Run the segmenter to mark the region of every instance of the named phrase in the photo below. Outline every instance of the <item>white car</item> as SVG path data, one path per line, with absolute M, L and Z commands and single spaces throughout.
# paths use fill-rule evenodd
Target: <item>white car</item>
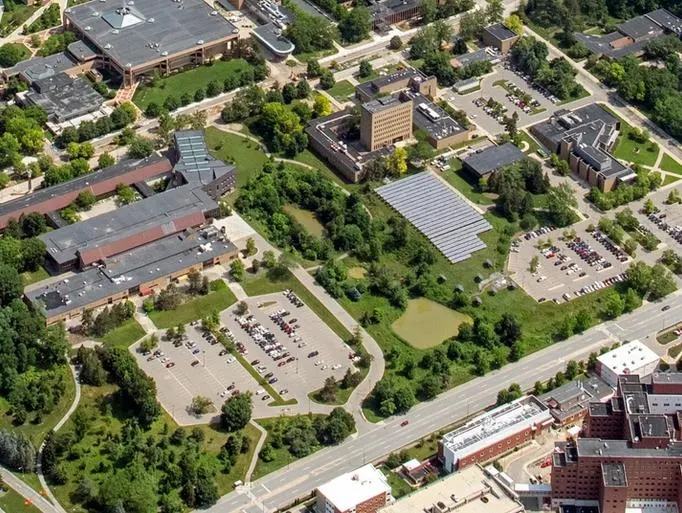
M 255 393 L 255 395 L 259 396 L 260 395 L 264 393 L 265 392 L 264 389 L 260 388 L 262 389 L 258 389 Z
M 233 356 L 231 356 L 226 359 L 227 363 L 230 364 L 234 363 L 236 360 L 237 359 Z

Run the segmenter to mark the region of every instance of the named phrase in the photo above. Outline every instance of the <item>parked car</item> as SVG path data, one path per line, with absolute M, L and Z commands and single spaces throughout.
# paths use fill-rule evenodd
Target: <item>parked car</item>
M 166 364 L 166 368 L 171 368 L 175 366 L 175 363 L 174 362 L 170 362 Z

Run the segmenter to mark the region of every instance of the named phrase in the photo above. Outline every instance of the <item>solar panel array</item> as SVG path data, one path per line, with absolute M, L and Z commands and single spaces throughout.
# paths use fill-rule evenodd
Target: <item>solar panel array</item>
M 376 192 L 432 242 L 441 253 L 452 263 L 468 259 L 474 252 L 486 248 L 485 244 L 477 235 L 492 228 L 485 218 L 437 177 L 427 172 L 423 172 L 377 188 Z

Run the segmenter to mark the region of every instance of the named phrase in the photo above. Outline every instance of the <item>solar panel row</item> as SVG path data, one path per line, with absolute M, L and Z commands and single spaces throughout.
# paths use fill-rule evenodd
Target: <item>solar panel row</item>
M 490 224 L 462 198 L 439 179 L 430 173 L 424 172 L 377 188 L 376 192 L 430 240 L 447 259 L 454 263 L 467 259 L 474 252 L 487 247 L 476 235 L 491 229 Z

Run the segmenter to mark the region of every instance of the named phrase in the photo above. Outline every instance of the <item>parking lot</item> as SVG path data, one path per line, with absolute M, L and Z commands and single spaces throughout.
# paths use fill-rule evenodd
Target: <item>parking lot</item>
M 508 268 L 516 282 L 531 296 L 539 302 L 550 300 L 561 303 L 609 286 L 624 279 L 623 274 L 627 269 L 631 260 L 622 250 L 597 231 L 589 233 L 584 229 L 588 225 L 584 222 L 574 226 L 575 237 L 568 239 L 564 238 L 562 231 L 548 227 L 526 233 L 512 244 Z M 531 271 L 531 261 L 537 256 L 537 268 Z
M 664 203 L 657 203 L 658 212 L 650 214 L 646 219 L 650 222 L 643 221 L 643 226 L 648 229 L 667 246 L 668 249 L 672 249 L 678 251 L 682 251 L 682 207 L 678 204 L 668 205 Z
M 231 394 L 250 391 L 253 395 L 254 417 L 259 418 L 276 416 L 281 413 L 300 413 L 309 411 L 308 393 L 322 387 L 326 378 L 332 375 L 340 380 L 352 363 L 347 345 L 304 304 L 298 308 L 284 294 L 276 293 L 246 299 L 250 311 L 243 316 L 235 315 L 234 306 L 220 313 L 221 325 L 232 334 L 235 342 L 243 346 L 242 354 L 266 380 L 272 380 L 271 386 L 286 400 L 295 398 L 298 404 L 287 406 L 268 406 L 273 400 L 248 371 L 218 343 L 209 342 L 199 324 L 186 326 L 186 338 L 178 347 L 162 338 L 158 347 L 159 355 L 143 355 L 136 351 L 137 344 L 130 347 L 140 367 L 156 381 L 159 402 L 182 425 L 206 423 L 219 414 L 219 409 Z M 276 359 L 272 353 L 268 354 L 239 323 L 249 317 L 251 326 L 257 324 L 272 334 L 273 343 L 282 345 L 280 354 L 289 353 L 287 357 Z M 192 398 L 199 395 L 212 399 L 216 408 L 214 412 L 198 417 L 188 411 Z M 269 316 L 284 309 L 289 311 L 286 323 L 295 319 L 291 326 L 300 326 L 287 335 Z

